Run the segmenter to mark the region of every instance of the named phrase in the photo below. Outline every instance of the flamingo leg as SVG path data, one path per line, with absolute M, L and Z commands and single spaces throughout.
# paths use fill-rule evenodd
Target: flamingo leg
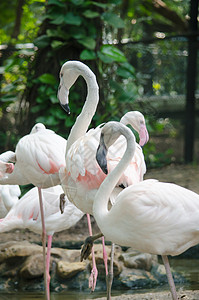
M 108 260 L 107 256 L 108 258 L 107 253 L 105 247 L 105 241 L 104 236 L 102 236 L 102 240 L 103 250 L 103 257 L 105 268 L 105 272 L 107 277 L 108 275 L 108 267 L 107 260 Z
M 47 294 L 47 286 L 46 269 L 46 231 L 45 227 L 44 210 L 43 206 L 42 195 L 41 188 L 38 187 L 39 198 L 40 208 L 41 215 L 42 227 L 42 237 L 43 253 L 43 257 L 44 273 L 44 284 L 45 288 L 46 300 L 49 300 Z
M 47 286 L 47 299 L 50 299 L 50 257 L 51 251 L 52 239 L 52 235 L 48 235 L 48 244 L 47 248 L 46 263 L 46 270 Z
M 109 272 L 107 276 L 106 275 L 107 291 L 107 300 L 111 300 L 111 290 L 113 279 L 113 268 L 114 252 L 115 245 L 113 242 L 111 245 L 111 250 L 110 265 Z
M 172 275 L 169 263 L 168 257 L 166 255 L 162 255 L 162 259 L 165 267 L 168 280 L 168 281 L 170 288 L 172 296 L 172 299 L 174 300 L 178 300 L 177 294 L 174 281 Z
M 92 267 L 91 274 L 89 278 L 89 288 L 91 289 L 92 293 L 95 289 L 98 273 L 98 271 L 96 265 L 94 251 L 94 247 L 92 247 Z M 87 214 L 87 218 L 89 233 L 90 236 L 92 236 L 92 230 L 91 225 L 90 216 L 91 215 Z

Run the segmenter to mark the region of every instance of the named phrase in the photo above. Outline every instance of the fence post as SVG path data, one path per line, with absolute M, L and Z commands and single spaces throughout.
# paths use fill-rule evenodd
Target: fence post
M 190 0 L 190 21 L 189 30 L 193 33 L 189 36 L 188 43 L 188 50 L 187 73 L 187 78 L 186 95 L 185 118 L 185 134 L 184 155 L 184 159 L 185 163 L 189 163 L 193 161 L 194 155 L 194 148 L 195 126 L 195 90 L 196 86 L 197 66 L 197 24 L 198 6 L 199 0 Z

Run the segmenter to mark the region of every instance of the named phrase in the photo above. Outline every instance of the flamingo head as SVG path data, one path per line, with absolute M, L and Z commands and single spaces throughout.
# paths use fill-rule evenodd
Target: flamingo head
M 120 122 L 115 122 L 114 121 L 106 123 L 102 129 L 100 138 L 100 142 L 96 153 L 96 159 L 100 167 L 105 174 L 108 174 L 107 160 L 107 156 L 108 148 L 118 139 L 121 134 L 123 134 L 124 129 L 128 131 L 129 131 L 129 133 L 134 139 L 135 141 L 135 138 L 131 130 Z
M 45 125 L 42 123 L 38 123 L 34 125 L 30 133 L 31 134 L 35 133 L 41 130 L 46 129 Z
M 62 65 L 60 72 L 60 82 L 57 95 L 61 105 L 64 110 L 69 114 L 70 114 L 69 103 L 69 91 L 71 87 L 75 82 L 80 75 L 82 75 L 82 69 L 85 68 L 84 64 L 78 61 L 68 61 Z
M 139 142 L 140 146 L 144 146 L 148 141 L 149 139 L 149 135 L 146 126 L 145 119 L 143 115 L 143 114 L 138 111 L 129 111 L 131 112 L 127 112 L 121 119 L 120 122 L 126 125 L 128 124 L 130 125 L 138 132 L 139 136 Z

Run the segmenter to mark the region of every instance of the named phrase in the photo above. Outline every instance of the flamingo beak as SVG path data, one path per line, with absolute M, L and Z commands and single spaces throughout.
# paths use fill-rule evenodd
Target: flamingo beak
M 62 82 L 59 86 L 57 96 L 63 109 L 65 110 L 67 114 L 70 114 L 70 110 L 68 102 L 69 90 L 67 89 L 66 88 Z
M 106 175 L 108 174 L 107 159 L 106 160 L 107 153 L 107 149 L 101 136 L 100 141 L 100 143 L 97 150 L 96 155 L 96 159 L 99 165 L 102 170 Z
M 69 104 L 61 104 L 61 107 L 65 110 L 67 114 L 70 114 L 70 109 Z
M 142 124 L 140 128 L 139 134 L 140 142 L 139 140 L 139 145 L 142 147 L 147 143 L 149 139 L 149 135 L 145 124 Z

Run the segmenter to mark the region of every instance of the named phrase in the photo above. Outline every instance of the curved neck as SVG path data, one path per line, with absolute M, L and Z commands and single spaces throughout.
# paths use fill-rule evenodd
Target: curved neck
M 127 141 L 127 147 L 123 157 L 115 168 L 105 179 L 98 190 L 95 197 L 93 207 L 93 214 L 98 224 L 103 224 L 103 219 L 107 214 L 108 216 L 108 202 L 112 192 L 117 184 L 122 174 L 125 170 L 129 164 L 134 154 L 135 150 L 135 137 L 129 128 L 125 127 L 127 128 L 121 128 L 120 132 L 123 136 L 124 135 Z
M 71 130 L 67 141 L 66 154 L 74 142 L 80 137 L 85 134 L 88 129 L 88 128 L 95 113 L 99 99 L 99 95 L 98 86 L 95 75 L 92 71 L 88 72 L 83 72 L 79 74 L 82 75 L 86 82 L 87 86 L 87 95 L 85 103 L 82 110 L 80 114 L 77 118 Z

